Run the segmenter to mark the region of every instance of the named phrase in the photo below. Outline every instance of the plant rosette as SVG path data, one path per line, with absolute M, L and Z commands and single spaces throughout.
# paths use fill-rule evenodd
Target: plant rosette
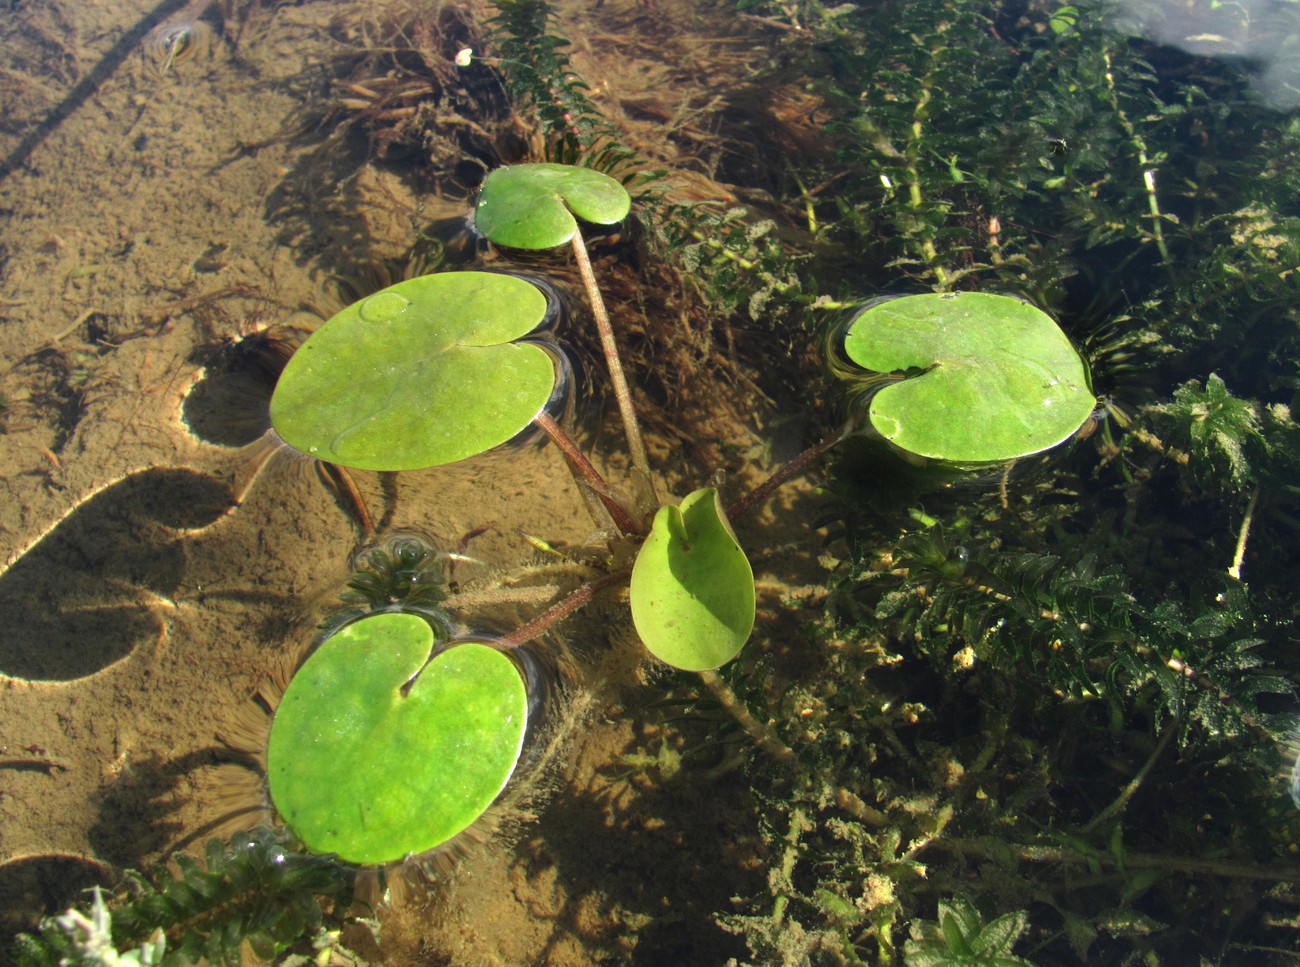
M 318 459 L 350 468 L 385 471 L 411 470 L 451 463 L 485 452 L 519 434 L 550 403 L 557 384 L 556 354 L 526 337 L 548 322 L 550 303 L 540 287 L 514 275 L 466 270 L 423 276 L 392 285 L 342 310 L 318 329 L 290 359 L 276 386 L 271 403 L 272 427 L 289 446 Z
M 1096 406 L 1085 362 L 1064 333 L 1046 313 L 1016 298 L 993 294 L 964 292 L 911 295 L 879 301 L 859 311 L 849 323 L 843 349 L 850 360 L 871 373 L 898 376 L 871 395 L 868 414 L 871 426 L 885 439 L 908 454 L 956 465 L 985 465 L 1012 460 L 1050 449 L 1075 434 Z
M 509 655 L 481 640 L 437 642 L 429 623 L 415 614 L 381 613 L 354 621 L 324 641 L 293 676 L 275 713 L 267 749 L 267 773 L 271 802 L 293 834 L 312 852 L 334 855 L 356 866 L 381 866 L 445 846 L 482 816 L 502 792 L 521 759 L 529 720 L 529 696 L 524 677 Z

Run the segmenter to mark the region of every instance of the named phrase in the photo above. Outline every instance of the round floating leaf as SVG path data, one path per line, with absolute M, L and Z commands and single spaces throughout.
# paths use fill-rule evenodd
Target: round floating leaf
M 545 319 L 548 299 L 540 289 L 519 277 L 487 272 L 451 272 L 410 279 L 385 289 L 342 310 L 313 334 L 288 362 L 271 400 L 271 424 L 288 444 L 312 456 L 344 466 L 374 470 L 406 470 L 452 463 L 502 444 L 526 427 L 548 402 L 556 381 L 553 358 L 537 344 L 512 342 L 534 330 Z
M 723 512 L 715 489 L 705 488 L 688 495 L 679 506 L 661 506 L 633 567 L 630 588 L 633 622 L 644 644 L 657 658 L 678 668 L 694 671 L 716 668 L 735 657 L 747 641 L 755 619 L 755 590 L 751 567 Z
M 476 206 L 475 223 L 479 232 L 496 244 L 515 248 L 536 250 L 554 248 L 568 243 L 579 230 L 575 217 L 596 224 L 614 224 L 626 217 L 630 208 L 630 195 L 619 182 L 608 176 L 590 169 L 551 163 L 535 163 L 496 168 L 485 180 Z
M 880 302 L 863 310 L 853 321 L 845 339 L 845 352 L 854 362 L 875 373 L 921 372 L 881 388 L 872 398 L 869 411 L 871 423 L 887 439 L 904 450 L 929 458 L 957 463 L 987 463 L 1008 460 L 1045 450 L 1073 435 L 1095 407 L 1084 362 L 1055 321 L 1034 307 L 1011 297 L 978 293 L 917 294 Z
M 455 644 L 428 660 L 435 641 L 429 625 L 415 614 L 385 613 L 361 619 L 328 638 L 293 677 L 275 714 L 266 755 L 270 793 L 274 805 L 297 837 L 313 852 L 338 854 L 343 860 L 361 865 L 385 864 L 438 847 L 472 824 L 496 798 L 515 768 L 522 749 L 528 703 L 524 682 L 510 658 L 484 643 Z

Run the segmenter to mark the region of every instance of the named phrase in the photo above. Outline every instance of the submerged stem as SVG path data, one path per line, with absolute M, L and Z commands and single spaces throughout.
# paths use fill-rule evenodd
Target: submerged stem
M 1120 104 L 1109 53 L 1102 55 L 1106 66 L 1105 76 L 1110 104 L 1123 130 L 1136 154 L 1139 165 L 1142 169 L 1143 185 L 1147 199 L 1148 210 L 1152 225 L 1150 238 L 1155 244 L 1165 268 L 1172 271 L 1170 255 L 1163 232 L 1164 215 L 1160 207 L 1156 184 L 1156 170 L 1145 141 Z
M 800 840 L 802 834 L 814 828 L 805 812 L 797 807 L 791 811 L 789 828 L 785 840 L 785 847 L 774 887 L 777 891 L 775 897 L 771 919 L 774 925 L 780 925 L 791 896 L 794 892 L 793 879 L 794 870 L 801 851 Z
M 949 837 L 934 842 L 947 850 L 963 855 L 986 857 L 1000 862 L 1006 854 L 1018 860 L 1075 866 L 1123 867 L 1129 870 L 1152 869 L 1265 881 L 1288 881 L 1296 879 L 1300 872 L 1296 867 L 1283 865 L 1271 867 L 1211 857 L 1124 852 L 1121 858 L 1104 851 L 1088 852 L 1063 847 L 998 842 L 995 850 L 987 841 Z
M 318 459 L 316 463 L 322 474 L 341 490 L 355 512 L 361 527 L 363 537 L 368 539 L 375 531 L 375 524 L 367 506 L 350 472 L 343 466 Z
M 644 476 L 647 482 L 651 480 L 648 459 L 628 384 L 624 372 L 609 318 L 595 278 L 588 253 L 579 231 L 574 233 L 572 247 L 582 280 L 587 293 L 622 419 L 633 466 Z
M 790 768 L 796 764 L 797 758 L 793 750 L 783 742 L 770 725 L 758 721 L 730 687 L 712 669 L 698 672 L 701 680 L 726 711 L 732 716 L 757 745 L 783 766 Z
M 835 433 L 809 448 L 781 467 L 756 488 L 732 505 L 727 511 L 728 520 L 734 521 L 755 508 L 763 502 L 779 487 L 805 470 L 828 450 L 847 436 L 852 426 L 850 422 Z
M 550 415 L 543 410 L 533 420 L 562 452 L 571 471 L 593 493 L 608 512 L 615 525 L 624 536 L 642 533 L 631 514 L 613 494 L 608 484 L 600 473 L 582 452 L 573 439 Z
M 1113 801 L 1082 828 L 1082 832 L 1089 833 L 1105 822 L 1121 813 L 1139 789 L 1160 756 L 1176 733 L 1180 725 L 1179 720 L 1174 719 L 1167 726 L 1146 761 L 1136 774 Z
M 1251 493 L 1238 535 L 1232 562 L 1227 572 L 1234 579 L 1240 581 L 1242 567 L 1244 562 L 1249 534 L 1259 496 L 1259 487 Z
M 542 613 L 511 633 L 499 639 L 500 644 L 515 646 L 521 645 L 542 635 L 552 626 L 588 604 L 598 592 L 622 580 L 624 575 L 607 575 L 581 586 Z
M 933 78 L 936 68 L 935 62 L 944 48 L 939 46 L 929 49 L 929 70 L 921 79 L 921 90 L 914 108 L 909 140 L 904 154 L 908 193 L 908 202 L 917 226 L 921 255 L 935 277 L 937 291 L 949 290 L 952 281 L 940 260 L 938 250 L 933 242 L 933 230 L 924 226 L 924 199 L 921 187 L 922 177 L 918 166 L 924 137 L 924 123 L 933 94 Z

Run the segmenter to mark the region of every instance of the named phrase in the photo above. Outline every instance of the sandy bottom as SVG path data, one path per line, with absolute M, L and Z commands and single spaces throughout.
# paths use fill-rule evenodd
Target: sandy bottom
M 354 515 L 308 463 L 277 454 L 214 415 L 201 440 L 184 418 L 190 391 L 217 370 L 211 347 L 292 320 L 301 307 L 327 301 L 330 276 L 405 250 L 419 225 L 464 211 L 464 202 L 411 174 L 410 159 L 380 162 L 362 133 L 339 130 L 323 108 L 339 95 L 334 73 L 362 21 L 384 5 L 324 1 L 236 10 L 173 63 L 130 26 L 147 22 L 152 9 L 142 0 L 44 1 L 20 6 L 0 30 L 0 153 L 9 163 L 0 185 L 0 390 L 6 403 L 0 462 L 0 961 L 13 931 L 69 903 L 80 888 L 159 861 L 179 842 L 201 837 L 231 804 L 231 757 L 224 743 L 262 682 L 302 644 L 318 614 L 341 590 L 361 534 Z M 744 950 L 712 918 L 765 886 L 748 787 L 736 772 L 677 771 L 676 754 L 706 736 L 672 726 L 650 705 L 664 690 L 630 633 L 625 603 L 614 597 L 571 621 L 564 632 L 579 659 L 584 720 L 545 779 L 548 792 L 432 890 L 381 916 L 384 961 L 463 964 L 720 963 Z M 512 591 L 519 567 L 537 560 L 521 531 L 570 546 L 584 543 L 593 528 L 554 449 L 534 447 L 398 478 L 395 499 L 374 474 L 357 477 L 365 502 L 397 528 L 415 528 L 476 559 L 456 575 L 466 588 L 502 591 L 491 607 L 526 619 L 561 589 L 536 578 Z M 574 54 L 637 137 L 650 138 L 656 123 L 654 91 L 665 91 L 706 39 L 664 34 L 674 11 L 608 2 Z M 660 413 L 650 446 L 666 472 L 663 488 L 679 496 L 724 469 L 737 487 L 764 448 L 770 409 L 735 382 L 717 387 L 717 419 L 674 426 L 672 411 Z M 818 536 L 797 522 L 781 530 L 770 513 L 745 522 L 739 534 L 746 546 L 771 548 L 758 565 L 761 606 L 811 578 L 796 548 L 815 549 Z M 618 453 L 617 422 L 592 422 L 597 452 Z M 234 387 L 237 405 L 256 410 L 257 386 Z M 806 495 L 795 489 L 781 497 L 794 511 Z

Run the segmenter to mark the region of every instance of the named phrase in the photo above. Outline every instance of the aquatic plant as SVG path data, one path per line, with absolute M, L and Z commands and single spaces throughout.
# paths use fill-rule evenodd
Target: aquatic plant
M 288 363 L 271 400 L 271 422 L 288 444 L 315 458 L 352 468 L 378 470 L 416 469 L 453 462 L 502 444 L 525 428 L 548 403 L 558 383 L 555 359 L 537 342 L 522 340 L 546 321 L 550 308 L 543 290 L 519 277 L 487 272 L 449 272 L 407 280 L 375 293 L 337 314 L 316 331 Z
M 200 18 L 212 4 L 212 0 L 199 0 L 189 6 L 177 16 L 167 20 L 150 30 L 143 43 L 146 54 L 158 76 L 165 75 L 177 64 L 197 55 L 201 56 L 210 52 L 214 41 L 212 28 Z
M 590 86 L 573 68 L 566 50 L 570 42 L 551 31 L 552 9 L 547 0 L 504 0 L 496 5 L 499 13 L 490 23 L 497 46 L 504 79 L 516 102 L 532 113 L 546 141 L 549 160 L 570 164 L 604 149 L 606 166 L 631 157 L 631 152 L 620 144 L 616 129 L 602 114 L 587 94 Z
M 641 521 L 653 499 L 650 471 L 613 329 L 585 251 L 577 218 L 611 224 L 627 215 L 630 199 L 618 182 L 593 171 L 548 163 L 508 167 L 488 175 L 476 207 L 476 226 L 493 245 L 537 250 L 571 244 L 591 304 L 626 431 L 638 498 L 628 503 L 598 474 L 547 409 L 555 377 L 548 356 L 538 372 L 512 369 L 511 341 L 536 329 L 546 306 L 530 282 L 503 275 L 457 271 L 397 283 L 340 312 L 317 332 L 287 366 L 271 405 L 274 423 L 289 444 L 342 464 L 387 471 L 450 462 L 491 449 L 535 421 L 562 450 L 579 484 L 589 490 L 598 525 L 608 517 L 619 540 L 637 548 L 630 574 L 614 568 L 497 643 L 507 651 L 538 636 L 613 582 L 628 582 L 632 621 L 648 650 L 671 667 L 700 673 L 700 683 L 777 768 L 797 774 L 800 787 L 813 781 L 794 746 L 751 710 L 720 669 L 737 659 L 751 634 L 757 606 L 752 570 L 728 519 L 747 512 L 845 436 L 834 432 L 725 512 L 713 487 L 658 508 L 647 533 Z M 313 849 L 335 852 L 362 866 L 385 865 L 441 847 L 480 818 L 503 788 L 519 760 L 528 696 L 509 660 L 486 644 L 439 643 L 428 623 L 410 615 L 367 613 L 326 639 L 292 679 L 272 727 L 267 763 L 272 799 L 292 830 Z M 1048 447 L 1078 428 L 1093 409 L 1083 363 L 1052 321 L 1020 301 L 998 296 L 950 295 L 899 300 L 892 315 L 869 307 L 849 328 L 846 355 L 888 372 L 918 367 L 907 340 L 934 351 L 938 332 L 967 337 L 959 353 L 939 356 L 939 366 L 952 370 L 947 386 L 932 380 L 938 407 L 971 400 L 960 379 L 964 367 L 993 373 L 992 382 L 1009 383 L 998 417 L 1011 422 L 1060 402 L 1036 437 L 1017 438 L 1014 448 L 948 453 L 952 461 L 1003 460 Z M 861 822 L 883 827 L 888 817 L 833 772 L 821 776 L 839 810 Z M 457 406 L 403 387 L 425 386 L 432 366 L 449 402 L 473 395 L 485 406 Z M 448 749 L 427 767 L 402 766 L 415 733 L 426 747 Z M 874 325 L 883 345 L 901 344 L 906 358 L 875 354 L 863 331 Z M 989 435 L 987 411 L 977 411 L 967 440 Z M 378 810 L 373 820 L 357 825 L 351 815 L 359 802 Z M 451 796 L 429 817 L 416 804 Z M 465 716 L 475 709 L 474 738 L 464 743 Z M 481 775 L 453 753 L 462 751 L 485 770 Z M 876 323 L 880 315 L 910 323 L 893 327 Z M 353 709 L 340 725 L 337 708 Z M 1018 356 L 1002 348 L 1015 340 Z
M 844 335 L 844 354 L 876 378 L 869 404 L 869 422 L 890 444 L 919 457 L 972 465 L 1012 460 L 1051 448 L 1076 433 L 1095 408 L 1085 364 L 1054 321 L 1034 307 L 1009 297 L 982 293 L 911 295 L 875 302 L 853 315 Z
M 668 279 L 689 278 L 702 297 L 698 325 L 713 327 L 721 314 L 741 307 L 756 321 L 767 323 L 791 316 L 801 294 L 801 278 L 794 266 L 796 256 L 778 238 L 778 225 L 769 218 L 755 218 L 746 207 L 738 204 L 725 185 L 716 185 L 703 199 L 693 192 L 679 198 L 661 161 L 641 156 L 624 142 L 623 133 L 607 118 L 590 94 L 591 85 L 574 67 L 568 54 L 569 40 L 555 32 L 556 13 L 549 0 L 509 0 L 495 5 L 499 12 L 490 23 L 491 59 L 512 97 L 540 133 L 544 160 L 588 168 L 607 174 L 628 186 L 639 204 L 632 214 L 656 260 L 674 269 Z M 702 358 L 691 360 L 699 367 L 710 362 L 706 342 Z
M 991 10 L 936 0 L 827 7 L 811 1 L 745 7 L 791 26 L 773 46 L 776 69 L 805 64 L 842 141 L 835 169 L 799 171 L 800 180 L 837 189 L 797 200 L 815 209 L 818 238 L 864 257 L 866 270 L 805 277 L 808 292 L 828 276 L 840 305 L 868 279 L 901 289 L 936 288 L 914 306 L 993 304 L 1029 315 L 1061 367 L 1046 376 L 1082 387 L 1065 420 L 1031 441 L 980 453 L 912 441 L 909 453 L 978 463 L 1037 452 L 1081 430 L 1094 434 L 1038 476 L 999 471 L 978 487 L 913 488 L 886 511 L 872 497 L 905 474 L 896 462 L 839 460 L 823 518 L 839 541 L 825 548 L 827 590 L 787 609 L 784 641 L 751 643 L 753 574 L 728 525 L 772 490 L 721 509 L 713 488 L 698 489 L 678 505 L 622 497 L 554 430 L 619 556 L 601 562 L 608 570 L 496 645 L 508 649 L 543 632 L 608 588 L 631 584 L 633 620 L 647 647 L 674 667 L 705 672 L 671 679 L 673 709 L 732 719 L 723 741 L 748 740 L 718 768 L 743 762 L 767 862 L 766 888 L 716 919 L 748 942 L 755 962 L 1019 963 L 1014 947 L 1049 960 L 1186 962 L 1295 948 L 1290 763 L 1280 783 L 1277 743 L 1294 730 L 1294 483 L 1300 446 L 1289 408 L 1297 391 L 1294 222 L 1283 213 L 1296 188 L 1297 125 L 1251 105 L 1232 71 L 1180 59 L 1176 80 L 1150 66 L 1160 52 L 1113 35 L 1092 5 Z M 427 628 L 402 617 L 401 573 L 436 597 L 433 563 L 399 550 L 373 565 L 347 627 L 364 640 L 376 626 L 410 646 L 405 668 L 374 675 L 373 692 L 387 696 L 439 669 Z M 600 141 L 576 121 L 596 113 L 545 22 L 545 3 L 503 5 L 534 50 L 517 54 L 552 136 L 574 152 Z M 562 224 L 540 247 L 572 243 L 572 197 L 543 183 L 606 184 L 571 170 L 517 165 L 489 178 L 479 228 L 512 245 L 492 224 L 494 201 L 520 193 L 519 217 Z M 907 305 L 901 298 L 863 310 L 850 357 L 905 387 L 958 367 L 933 337 L 918 351 L 903 338 L 941 330 L 925 319 L 883 329 L 902 357 L 878 358 L 863 334 L 877 309 Z M 382 466 L 385 445 L 413 466 L 429 456 L 419 401 L 381 379 L 343 400 L 402 433 L 373 434 L 362 457 Z M 493 711 L 486 728 L 504 755 L 453 816 L 471 823 L 512 766 L 515 735 Z M 403 362 L 401 345 L 371 352 L 360 303 L 325 356 L 355 353 L 385 365 Z M 461 447 L 464 456 L 505 440 L 546 409 L 539 389 L 507 423 Z M 345 390 L 342 365 L 312 376 L 306 364 L 284 399 Z M 881 390 L 866 417 L 884 437 L 915 419 Z M 414 289 L 374 295 L 380 325 L 421 302 Z M 1096 391 L 1113 420 L 1096 419 L 1089 377 L 1064 332 L 1094 347 Z M 307 424 L 298 443 L 334 449 L 352 423 Z M 353 667 L 346 636 L 318 654 L 326 678 Z M 1231 158 L 1229 132 L 1255 131 L 1270 150 Z M 309 713 L 282 720 L 288 749 L 315 726 Z M 923 430 L 961 425 L 947 395 Z M 1008 341 L 1000 335 L 978 361 L 998 376 Z M 1023 291 L 1061 322 L 1043 326 L 1035 310 L 999 292 Z M 506 390 L 487 372 L 473 389 L 492 399 Z M 838 432 L 791 467 L 803 468 L 841 438 Z M 1034 412 L 1056 407 L 1056 397 L 1030 392 Z M 489 354 L 535 331 L 523 325 Z M 427 844 L 399 838 L 385 854 Z M 340 685 L 336 707 L 360 695 Z M 1189 130 L 1200 147 L 1179 148 Z
M 294 674 L 275 713 L 266 758 L 270 798 L 294 836 L 315 854 L 335 854 L 346 863 L 370 867 L 400 863 L 446 844 L 477 820 L 496 799 L 519 762 L 530 720 L 530 700 L 524 675 L 504 649 L 473 639 L 436 641 L 430 624 L 417 615 L 392 612 L 365 616 L 326 638 Z
M 715 489 L 707 488 L 690 493 L 679 506 L 669 505 L 660 508 L 634 565 L 629 590 L 633 623 L 650 653 L 671 666 L 691 671 L 713 670 L 732 660 L 748 641 L 755 620 L 755 592 L 751 565 L 739 545 Z
M 76 910 L 43 920 L 38 935 L 22 935 L 13 951 L 20 967 L 50 967 L 57 964 L 160 964 L 206 962 L 222 965 L 242 964 L 245 943 L 260 957 L 270 960 L 303 938 L 323 929 L 330 915 L 338 916 L 350 903 L 352 874 L 330 858 L 292 852 L 269 830 L 257 830 L 232 837 L 228 843 L 213 839 L 206 846 L 203 863 L 178 853 L 173 870 L 163 866 L 147 874 L 127 872 L 124 888 L 106 903 L 97 889 L 86 915 Z
M 721 922 L 743 933 L 758 963 L 776 961 L 800 949 L 847 961 L 900 958 L 899 926 L 956 892 L 988 910 L 1025 910 L 1024 936 L 1045 959 L 1247 957 L 1295 947 L 1294 932 L 1274 925 L 1277 908 L 1294 909 L 1288 889 L 1251 888 L 1249 881 L 1294 879 L 1287 777 L 1278 781 L 1278 751 L 1294 720 L 1297 666 L 1285 632 L 1294 615 L 1295 345 L 1295 239 L 1285 198 L 1296 189 L 1294 122 L 1258 103 L 1235 68 L 1131 41 L 1115 31 L 1102 6 L 1081 3 L 1044 11 L 931 2 L 853 6 L 747 4 L 786 25 L 772 71 L 805 62 L 847 169 L 800 171 L 807 184 L 838 175 L 836 197 L 818 208 L 823 235 L 875 260 L 883 280 L 905 275 L 940 292 L 969 289 L 1028 293 L 1089 350 L 1095 389 L 1108 419 L 1084 418 L 1089 440 L 1061 458 L 1051 474 L 996 473 L 982 490 L 899 467 L 896 459 L 847 446 L 833 470 L 836 501 L 822 519 L 848 545 L 831 576 L 830 617 L 810 612 L 804 650 L 822 663 L 791 678 L 774 701 L 770 668 L 744 655 L 724 671 L 734 691 L 784 736 L 806 735 L 804 781 L 816 791 L 829 775 L 883 809 L 883 825 L 843 818 L 816 793 L 751 776 L 765 809 L 771 892 Z M 1189 897 L 1237 896 L 1242 920 Z M 1077 891 L 1067 870 L 1092 868 L 1096 886 Z
M 21 935 L 15 949 L 15 962 L 26 967 L 52 967 L 56 965 L 83 965 L 117 967 L 151 967 L 162 962 L 166 949 L 166 937 L 161 928 L 155 930 L 152 936 L 134 949 L 119 952 L 112 937 L 112 915 L 104 901 L 100 888 L 94 887 L 89 910 L 85 913 L 74 907 L 59 916 L 48 918 L 41 924 L 41 936 Z
M 451 619 L 442 606 L 446 596 L 444 567 L 446 558 L 425 535 L 408 531 L 389 532 L 379 542 L 366 545 L 354 555 L 352 572 L 347 583 L 347 590 L 340 595 L 340 605 L 329 613 L 321 624 L 319 637 L 323 640 L 344 626 L 366 615 L 390 611 L 419 615 L 438 631 L 449 632 L 452 627 Z
M 609 226 L 622 221 L 630 211 L 631 199 L 625 188 L 607 175 L 569 165 L 533 164 L 505 167 L 492 172 L 485 181 L 475 208 L 475 225 L 491 241 L 501 246 L 532 250 L 544 250 L 570 244 L 581 275 L 620 412 L 634 467 L 649 481 L 649 466 L 634 406 L 610 321 L 576 219 Z
M 937 923 L 922 922 L 914 927 L 914 935 L 904 946 L 904 959 L 908 967 L 954 967 L 958 965 L 988 965 L 992 967 L 1030 967 L 1031 962 L 1012 954 L 1011 949 L 1027 926 L 1027 915 L 1022 911 L 1002 915 L 985 924 L 977 909 L 963 896 L 955 896 L 939 902 Z

